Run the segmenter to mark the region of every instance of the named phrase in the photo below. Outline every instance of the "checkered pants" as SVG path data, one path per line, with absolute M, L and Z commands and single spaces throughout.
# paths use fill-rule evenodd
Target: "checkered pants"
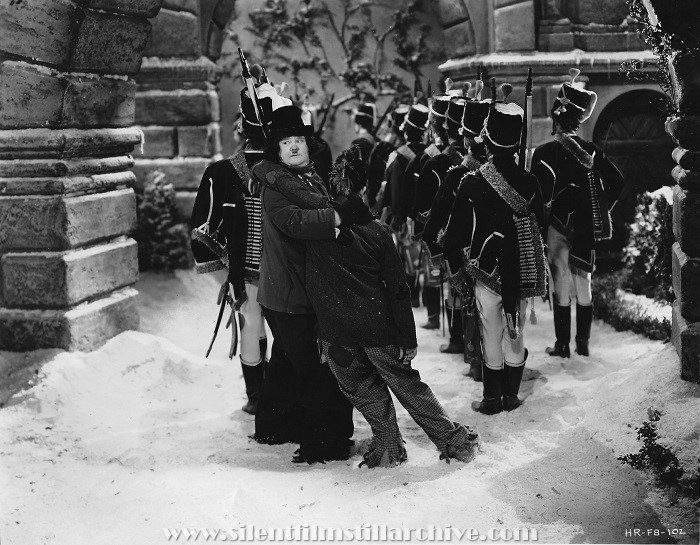
M 340 386 L 341 391 L 363 415 L 369 424 L 374 435 L 373 444 L 377 456 L 381 457 L 384 450 L 389 450 L 389 460 L 399 462 L 406 458 L 402 439 L 397 423 L 395 410 L 389 390 L 393 393 L 440 451 L 444 453 L 449 445 L 460 448 L 467 446 L 472 440 L 466 427 L 458 423 L 451 421 L 432 391 L 421 379 L 418 371 L 399 360 L 399 349 L 394 346 L 363 348 L 331 347 L 330 343 L 322 340 L 322 361 L 327 361 Z

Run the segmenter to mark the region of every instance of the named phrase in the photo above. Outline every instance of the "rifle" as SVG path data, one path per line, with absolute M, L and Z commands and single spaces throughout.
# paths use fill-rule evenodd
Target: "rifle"
M 395 109 L 395 104 L 399 98 L 394 97 L 375 127 L 374 127 L 370 133 L 372 136 L 376 138 L 377 133 L 390 112 Z
M 238 48 L 238 51 L 241 63 L 242 75 L 251 100 L 253 104 L 257 119 L 260 124 L 266 141 L 270 139 L 269 130 L 266 124 L 260 108 L 254 82 L 247 61 L 241 48 Z
M 518 155 L 519 159 L 519 165 L 525 170 L 530 171 L 527 164 L 530 146 L 532 139 L 531 129 L 532 119 L 532 86 L 533 82 L 532 77 L 532 69 L 528 67 L 528 74 L 526 82 L 526 88 L 524 108 L 525 117 L 523 121 L 523 127 L 522 131 L 519 151 Z
M 325 109 L 323 117 L 319 126 L 315 133 L 316 138 L 321 138 L 328 116 L 333 104 L 334 97 L 336 96 L 334 92 L 329 99 L 327 108 Z

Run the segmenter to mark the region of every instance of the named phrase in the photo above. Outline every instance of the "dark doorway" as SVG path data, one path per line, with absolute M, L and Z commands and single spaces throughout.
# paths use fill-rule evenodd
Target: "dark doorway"
M 664 123 L 667 116 L 666 105 L 667 97 L 662 93 L 649 90 L 636 90 L 622 94 L 607 105 L 599 117 L 594 128 L 593 140 L 598 146 L 602 147 L 606 154 L 624 175 L 626 183 L 619 200 L 612 214 L 613 224 L 613 238 L 600 244 L 597 249 L 602 259 L 601 266 L 610 266 L 620 262 L 622 250 L 627 243 L 627 226 L 633 221 L 638 195 L 646 191 L 653 191 L 664 185 L 673 185 L 671 171 L 675 165 L 671 155 L 675 145 L 665 130 Z

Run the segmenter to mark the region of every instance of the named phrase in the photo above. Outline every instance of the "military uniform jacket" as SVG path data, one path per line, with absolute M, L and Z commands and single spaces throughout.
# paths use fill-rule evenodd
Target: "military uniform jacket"
M 539 186 L 535 177 L 524 171 L 513 162 L 496 166 L 492 163 L 486 163 L 477 170 L 466 175 L 459 187 L 444 235 L 444 257 L 448 261 L 453 276 L 451 282 L 454 288 L 463 293 L 470 277 L 481 281 L 491 290 L 501 295 L 503 307 L 510 330 L 516 331 L 519 323 L 519 300 L 546 294 L 546 280 L 543 243 L 539 226 L 543 218 L 543 205 Z
M 248 217 L 245 204 L 245 198 L 250 195 L 247 184 L 250 177 L 249 162 L 254 164 L 263 155 L 258 153 L 245 154 L 242 150 L 230 158 L 213 163 L 206 168 L 201 180 L 190 220 L 190 226 L 192 230 L 191 247 L 197 272 L 204 273 L 226 268 L 224 262 L 228 261 L 228 278 L 233 288 L 235 297 L 239 298 L 245 288 L 245 265 Z
M 425 224 L 434 199 L 449 169 L 461 163 L 464 157 L 464 148 L 458 148 L 451 144 L 444 149 L 441 153 L 427 160 L 420 173 L 417 181 L 413 209 L 414 216 L 419 224 Z
M 420 174 L 427 161 L 441 153 L 445 146 L 441 148 L 432 142 L 421 155 L 415 157 L 407 167 L 407 171 L 411 173 L 412 178 L 407 181 L 409 186 L 407 200 L 409 204 L 408 207 L 407 216 L 416 221 L 418 214 L 416 210 L 416 193 Z M 421 234 L 424 223 L 416 223 L 416 235 Z
M 369 162 L 367 170 L 367 187 L 366 194 L 369 205 L 373 207 L 376 203 L 377 195 L 383 181 L 387 163 L 389 157 L 396 148 L 392 143 L 384 141 L 379 141 L 373 147 L 369 157 Z
M 481 164 L 470 152 L 460 164 L 449 169 L 433 201 L 425 227 L 423 231 L 422 238 L 426 243 L 432 257 L 442 254 L 442 237 L 444 233 L 444 228 L 448 220 L 457 192 L 462 181 L 467 174 L 479 168 Z
M 423 153 L 425 146 L 420 143 L 403 144 L 390 156 L 385 175 L 386 183 L 382 207 L 391 206 L 393 216 L 391 224 L 396 231 L 406 219 L 405 213 L 408 208 L 405 193 L 404 194 L 407 167 L 411 160 L 416 156 Z
M 614 207 L 624 184 L 624 179 L 618 170 L 605 156 L 600 148 L 575 136 L 557 135 L 554 140 L 538 147 L 534 152 L 531 172 L 536 175 L 540 183 L 547 208 L 552 208 L 547 223 L 568 237 L 571 244 L 570 265 L 585 272 L 592 272 L 595 264 L 595 241 L 611 238 L 612 226 L 609 211 Z

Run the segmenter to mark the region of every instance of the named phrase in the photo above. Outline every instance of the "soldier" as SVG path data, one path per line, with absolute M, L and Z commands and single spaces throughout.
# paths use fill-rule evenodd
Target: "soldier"
M 389 132 L 380 140 L 375 144 L 370 154 L 367 174 L 368 178 L 367 190 L 365 195 L 369 205 L 376 210 L 377 204 L 377 197 L 383 182 L 389 157 L 400 146 L 404 143 L 403 135 L 399 128 L 402 124 L 409 109 L 408 105 L 400 104 L 390 112 L 389 119 Z
M 407 168 L 407 174 L 411 177 L 407 178 L 406 199 L 409 204 L 409 209 L 407 213 L 412 225 L 412 233 L 419 238 L 422 234 L 423 222 L 416 222 L 415 203 L 416 188 L 421 170 L 428 160 L 440 154 L 448 145 L 447 131 L 445 125 L 445 117 L 450 101 L 450 95 L 437 95 L 430 100 L 429 127 L 432 137 L 432 141 L 421 155 L 412 159 Z M 426 251 L 421 251 L 421 267 L 423 271 L 423 283 L 422 287 L 423 303 L 426 308 L 428 319 L 426 323 L 420 326 L 424 329 L 438 329 L 440 325 L 441 295 L 441 278 L 439 269 L 430 266 L 429 255 Z
M 308 141 L 310 157 L 314 164 L 315 170 L 323 182 L 328 188 L 330 171 L 333 163 L 332 153 L 329 144 L 322 137 L 323 127 L 317 127 L 317 115 L 318 107 L 314 104 L 308 102 L 308 95 L 306 95 L 303 102 L 299 105 L 302 111 L 302 119 L 305 124 L 316 130 L 311 135 Z
M 418 268 L 420 257 L 420 247 L 414 243 L 405 228 L 406 214 L 407 207 L 405 203 L 406 172 L 408 164 L 417 155 L 422 153 L 425 148 L 424 137 L 427 126 L 429 112 L 427 106 L 418 103 L 411 106 L 400 127 L 403 132 L 406 143 L 398 148 L 389 158 L 385 175 L 385 186 L 381 208 L 384 210 L 384 214 L 389 211 L 387 221 L 397 238 L 404 261 L 411 294 L 412 305 L 416 307 L 420 306 L 418 284 Z
M 577 129 L 592 114 L 597 98 L 595 93 L 574 85 L 574 80 L 581 71 L 571 68 L 571 82 L 563 83 L 551 109 L 554 140 L 538 147 L 533 154 L 532 171 L 539 179 L 549 215 L 546 235 L 549 263 L 553 278 L 553 305 L 556 342 L 547 352 L 550 356 L 570 357 L 571 302 L 570 293 L 576 296 L 576 352 L 582 356 L 589 356 L 589 341 L 592 319 L 592 302 L 591 279 L 595 264 L 595 242 L 611 238 L 612 227 L 609 211 L 613 208 L 625 182 L 622 175 L 597 146 L 576 136 Z
M 459 188 L 444 236 L 444 253 L 452 271 L 457 272 L 451 281 L 458 290 L 464 291 L 465 284 L 473 281 L 484 354 L 483 381 L 483 401 L 473 403 L 474 410 L 488 415 L 517 408 L 521 403 L 517 396 L 528 352 L 524 345 L 523 330 L 527 298 L 545 294 L 546 289 L 545 258 L 539 226 L 543 220 L 542 198 L 536 178 L 515 163 L 523 121 L 523 110 L 516 104 L 497 102 L 491 107 L 481 134 L 489 154 L 489 161 L 465 177 Z
M 197 272 L 221 275 L 221 281 L 231 286 L 235 300 L 233 307 L 241 313 L 241 363 L 248 401 L 241 410 L 255 415 L 263 379 L 263 361 L 267 348 L 267 342 L 262 311 L 256 300 L 258 288 L 260 259 L 262 250 L 262 220 L 259 188 L 251 182 L 250 168 L 264 158 L 264 135 L 248 93 L 245 88 L 241 93 L 240 111 L 242 132 L 245 138 L 245 147 L 229 158 L 210 164 L 203 174 L 191 216 L 192 240 L 191 245 Z M 260 107 L 269 114 L 275 104 L 283 100 L 269 84 L 262 84 L 258 89 Z M 236 351 L 234 344 L 229 357 Z
M 460 164 L 449 169 L 433 201 L 423 235 L 431 260 L 431 269 L 440 272 L 442 265 L 442 253 L 441 234 L 444 230 L 459 186 L 466 174 L 475 170 L 487 161 L 485 146 L 475 140 L 482 128 L 490 107 L 490 99 L 480 100 L 480 94 L 483 83 L 479 79 L 474 87 L 476 99 L 466 101 L 461 131 L 467 153 Z M 462 337 L 465 331 L 469 333 L 466 342 L 463 341 L 465 352 L 465 362 L 471 364 L 467 375 L 478 381 L 481 381 L 481 358 L 479 354 L 478 333 L 472 307 L 468 303 L 473 300 L 471 291 L 462 305 L 463 313 L 457 318 L 453 318 L 455 324 L 462 328 Z M 458 295 L 451 290 L 451 300 L 458 299 Z M 455 332 L 458 338 L 459 332 Z
M 376 140 L 374 133 L 374 128 L 376 121 L 376 106 L 374 102 L 364 101 L 357 108 L 353 114 L 353 118 L 357 137 L 351 142 L 351 146 L 356 145 L 360 148 L 362 160 L 367 164 L 369 163 L 369 157 Z
M 457 166 L 462 162 L 466 153 L 464 146 L 463 138 L 460 134 L 467 100 L 460 96 L 454 96 L 450 99 L 446 114 L 446 130 L 448 138 L 448 146 L 439 154 L 427 160 L 419 175 L 416 188 L 414 204 L 414 212 L 419 223 L 425 222 L 432 203 L 450 168 Z M 445 302 L 445 310 L 447 317 L 450 335 L 449 343 L 440 347 L 440 351 L 444 353 L 462 353 L 464 349 L 461 314 L 461 301 L 452 290 Z M 437 232 L 433 233 L 429 230 L 423 235 L 432 243 Z

